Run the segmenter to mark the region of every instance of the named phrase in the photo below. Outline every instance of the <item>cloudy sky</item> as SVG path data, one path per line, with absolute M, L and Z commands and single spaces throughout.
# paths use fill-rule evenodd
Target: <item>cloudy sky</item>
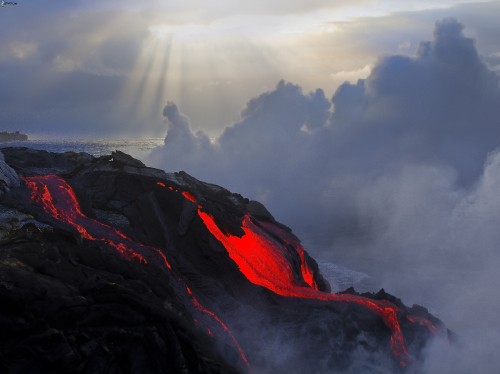
M 285 0 L 279 1 L 247 0 L 179 1 L 18 0 L 19 6 L 0 8 L 0 129 L 19 130 L 40 136 L 134 137 L 165 136 L 165 144 L 152 151 L 147 163 L 168 170 L 183 170 L 264 203 L 279 220 L 292 227 L 315 258 L 340 264 L 370 274 L 374 287 L 383 287 L 407 302 L 425 305 L 462 337 L 461 344 L 452 349 L 441 341 L 429 348 L 423 373 L 496 373 L 500 364 L 495 348 L 500 345 L 500 272 L 500 85 L 500 1 L 463 1 Z
M 341 83 L 367 77 L 379 56 L 392 53 L 414 54 L 421 40 L 429 39 L 436 19 L 453 16 L 467 25 L 467 34 L 476 38 L 480 52 L 493 65 L 500 64 L 497 15 L 500 8 L 498 1 L 485 2 L 457 0 L 437 1 L 356 0 L 322 1 L 289 0 L 277 1 L 217 0 L 209 2 L 198 0 L 99 1 L 95 0 L 20 0 L 18 6 L 0 8 L 0 127 L 8 129 L 18 129 L 35 134 L 92 135 L 95 131 L 104 136 L 164 136 L 166 128 L 161 111 L 167 100 L 175 101 L 190 118 L 194 128 L 201 129 L 214 138 L 228 125 L 239 120 L 241 111 L 249 99 L 274 88 L 279 80 L 296 83 L 308 91 L 321 87 L 329 98 Z

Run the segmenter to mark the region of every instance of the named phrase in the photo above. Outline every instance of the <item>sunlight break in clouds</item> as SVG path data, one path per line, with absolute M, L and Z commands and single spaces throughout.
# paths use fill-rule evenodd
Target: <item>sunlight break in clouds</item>
M 238 119 L 238 111 L 248 98 L 270 90 L 281 79 L 296 82 L 307 91 L 322 86 L 329 97 L 345 78 L 354 82 L 356 71 L 363 70 L 359 77 L 366 76 L 380 54 L 398 51 L 398 46 L 408 43 L 407 53 L 413 53 L 419 36 L 434 20 L 437 9 L 448 8 L 462 1 L 303 1 L 214 1 L 209 4 L 201 1 L 101 1 L 93 0 L 73 2 L 41 0 L 22 4 L 2 13 L 0 23 L 0 97 L 4 105 L 0 118 L 6 129 L 25 131 L 34 134 L 51 133 L 88 136 L 97 131 L 103 136 L 164 136 L 161 109 L 167 100 L 175 100 L 196 124 L 212 137 L 217 136 L 224 127 Z M 496 30 L 496 20 L 487 15 L 495 13 L 494 2 L 463 8 L 461 14 L 473 14 L 467 21 L 469 26 L 487 34 Z M 490 42 L 486 49 L 493 64 L 498 49 L 495 42 Z M 459 8 L 449 8 L 452 14 Z

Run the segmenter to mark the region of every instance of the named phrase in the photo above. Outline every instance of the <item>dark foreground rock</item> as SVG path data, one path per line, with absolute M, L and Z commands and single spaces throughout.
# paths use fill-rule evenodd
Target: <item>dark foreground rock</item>
M 215 185 L 204 183 L 182 172 L 173 174 L 150 168 L 120 152 L 98 158 L 79 153 L 56 154 L 19 148 L 3 149 L 5 161 L 21 178 L 20 183 L 9 173 L 10 187 L 3 189 L 0 212 L 0 372 L 25 373 L 63 372 L 68 373 L 327 373 L 364 372 L 375 373 L 417 371 L 423 348 L 434 335 L 446 338 L 447 330 L 422 307 L 407 308 L 396 298 L 383 292 L 360 296 L 352 289 L 333 296 L 314 261 L 302 248 L 289 229 L 277 223 L 265 207 Z

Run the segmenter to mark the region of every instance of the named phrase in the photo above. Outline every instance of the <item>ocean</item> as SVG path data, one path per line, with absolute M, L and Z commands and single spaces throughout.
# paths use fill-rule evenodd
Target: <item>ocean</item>
M 151 151 L 156 147 L 164 144 L 164 138 L 149 138 L 133 140 L 134 139 L 116 139 L 112 140 L 106 139 L 78 139 L 72 138 L 70 139 L 34 139 L 26 141 L 17 141 L 0 143 L 0 148 L 11 147 L 26 147 L 54 152 L 65 152 L 69 151 L 78 152 L 85 152 L 97 157 L 100 156 L 110 154 L 112 151 L 119 150 L 128 154 L 144 162 Z

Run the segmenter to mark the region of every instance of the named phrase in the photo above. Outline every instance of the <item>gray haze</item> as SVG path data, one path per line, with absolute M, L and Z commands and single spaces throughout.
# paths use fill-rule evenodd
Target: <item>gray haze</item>
M 164 113 L 169 125 L 165 145 L 151 153 L 150 164 L 169 170 L 185 170 L 199 178 L 220 184 L 264 203 L 279 220 L 291 226 L 316 258 L 343 264 L 371 275 L 376 286 L 402 297 L 404 302 L 424 304 L 462 337 L 461 345 L 452 348 L 440 341 L 429 348 L 428 358 L 421 369 L 427 373 L 497 373 L 500 361 L 494 349 L 500 344 L 500 296 L 497 287 L 500 282 L 500 229 L 500 98 L 499 77 L 478 54 L 474 40 L 463 35 L 463 25 L 451 18 L 436 23 L 432 41 L 421 43 L 415 56 L 391 55 L 379 59 L 366 80 L 342 84 L 329 101 L 321 89 L 305 94 L 299 86 L 281 81 L 275 89 L 250 100 L 241 114 L 241 119 L 212 141 L 203 131 L 193 132 L 188 119 L 173 102 L 166 105 Z

